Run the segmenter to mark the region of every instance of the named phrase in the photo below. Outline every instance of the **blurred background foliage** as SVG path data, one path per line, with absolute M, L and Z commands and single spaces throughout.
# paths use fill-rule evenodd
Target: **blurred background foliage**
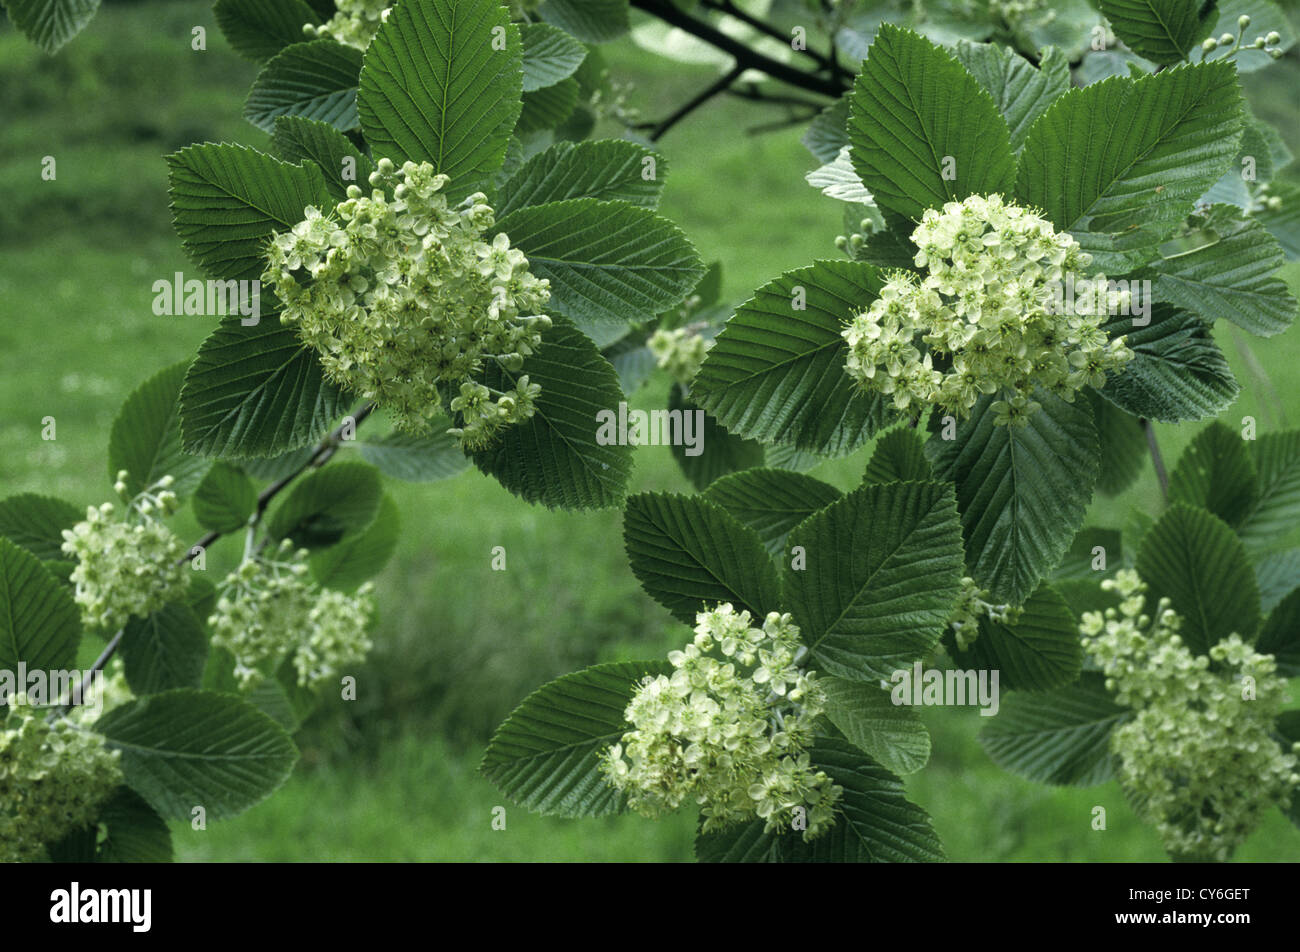
M 531 690 L 555 676 L 600 661 L 660 656 L 688 633 L 640 591 L 622 552 L 620 513 L 558 514 L 525 505 L 473 470 L 437 485 L 390 484 L 405 521 L 399 552 L 378 581 L 381 619 L 356 703 L 328 705 L 298 735 L 303 755 L 293 778 L 275 797 L 239 818 L 199 831 L 176 825 L 177 858 L 189 860 L 689 860 L 694 820 L 686 814 L 657 824 L 631 815 L 595 822 L 538 818 L 508 804 L 475 771 L 490 731 Z M 104 454 L 111 422 L 125 396 L 149 374 L 191 355 L 213 321 L 152 314 L 152 282 L 191 269 L 169 224 L 163 155 L 196 141 L 236 141 L 266 149 L 268 137 L 239 118 L 255 69 L 228 49 L 204 0 L 109 2 L 87 29 L 56 57 L 45 57 L 0 20 L 0 353 L 0 493 L 45 492 L 88 505 L 111 495 Z M 685 228 L 707 261 L 723 261 L 724 299 L 735 303 L 779 272 L 836 254 L 832 240 L 842 230 L 840 206 L 807 186 L 802 175 L 817 164 L 798 141 L 801 126 L 750 135 L 749 129 L 781 117 L 751 103 L 722 97 L 674 128 L 659 145 L 670 166 L 662 211 Z M 1156 835 L 1133 817 L 1116 783 L 1079 791 L 1021 782 L 993 765 L 975 740 L 981 719 L 974 710 L 926 709 L 935 749 L 929 767 L 907 781 L 912 798 L 929 810 L 953 860 L 1119 861 L 1164 859 Z M 666 115 L 714 78 L 710 70 L 665 61 L 624 40 L 603 50 L 617 80 L 632 85 L 627 102 L 649 120 Z M 1251 102 L 1300 155 L 1295 108 L 1300 62 L 1294 52 L 1279 64 L 1245 77 Z M 1300 425 L 1300 330 L 1255 346 L 1293 426 Z M 1240 860 L 1300 859 L 1300 833 L 1275 813 L 1238 854 Z M 1245 388 L 1224 421 L 1255 415 L 1263 429 L 1280 425 L 1225 330 L 1220 340 Z M 691 490 L 664 447 L 639 448 L 633 489 Z M 1160 501 L 1151 472 L 1121 501 L 1099 499 L 1088 522 L 1119 526 L 1131 505 L 1154 512 Z M 858 484 L 869 448 L 813 472 L 843 489 Z M 1199 426 L 1160 427 L 1160 442 L 1170 465 Z M 670 381 L 658 374 L 633 398 L 634 405 L 661 406 Z M 492 547 L 506 548 L 507 571 L 490 571 Z M 57 441 L 39 439 L 44 416 L 57 418 Z M 1106 832 L 1090 829 L 1096 804 L 1109 813 Z M 492 807 L 507 806 L 506 830 L 491 829 Z M 191 50 L 193 27 L 206 27 L 207 51 Z M 44 156 L 57 159 L 56 180 L 40 179 Z M 176 527 L 184 538 L 198 534 L 184 514 Z M 1300 265 L 1284 272 L 1293 290 L 1300 290 Z

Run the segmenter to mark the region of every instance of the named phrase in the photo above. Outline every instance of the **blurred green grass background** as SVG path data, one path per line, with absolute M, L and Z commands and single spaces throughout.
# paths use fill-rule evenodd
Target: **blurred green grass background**
M 389 484 L 405 520 L 399 551 L 379 580 L 380 624 L 356 703 L 327 706 L 298 736 L 304 755 L 290 782 L 272 798 L 240 817 L 200 831 L 175 825 L 177 857 L 184 860 L 414 860 L 689 861 L 694 821 L 685 814 L 656 824 L 634 816 L 574 822 L 536 817 L 509 805 L 475 770 L 490 731 L 529 691 L 559 674 L 599 661 L 659 656 L 687 632 L 641 592 L 623 556 L 619 512 L 564 514 L 529 507 L 474 471 L 438 485 Z M 87 505 L 111 494 L 105 459 L 109 428 L 122 400 L 144 377 L 191 355 L 210 328 L 210 319 L 153 315 L 151 284 L 191 268 L 169 226 L 163 155 L 196 141 L 237 141 L 264 148 L 268 137 L 239 118 L 243 98 L 257 70 L 225 45 L 206 2 L 109 3 L 81 36 L 55 58 L 44 57 L 6 26 L 0 31 L 0 330 L 0 493 L 44 492 Z M 835 253 L 841 209 L 802 181 L 815 162 L 798 141 L 799 127 L 753 136 L 743 130 L 775 117 L 752 104 L 721 98 L 677 127 L 660 143 L 671 167 L 662 211 L 687 230 L 706 260 L 723 261 L 725 298 L 735 302 L 780 272 Z M 935 748 L 929 767 L 907 780 L 909 792 L 930 812 L 953 860 L 1158 861 L 1164 858 L 1155 834 L 1135 820 L 1116 783 L 1080 791 L 1023 783 L 991 764 L 975 739 L 981 721 L 974 711 L 925 710 Z M 617 78 L 635 84 L 630 101 L 648 118 L 661 117 L 713 78 L 709 71 L 666 62 L 623 41 L 604 50 Z M 1294 111 L 1295 61 L 1250 76 L 1250 96 L 1300 154 Z M 1255 347 L 1295 424 L 1300 416 L 1300 332 Z M 1238 854 L 1240 860 L 1300 859 L 1300 832 L 1275 813 Z M 665 448 L 640 448 L 633 488 L 689 491 Z M 1130 505 L 1155 512 L 1160 500 L 1149 472 L 1122 501 L 1100 500 L 1089 517 L 1091 523 L 1119 525 Z M 1224 420 L 1255 415 L 1263 427 L 1276 426 L 1226 332 L 1220 338 L 1245 389 Z M 858 483 L 868 450 L 814 471 L 844 489 Z M 1170 466 L 1197 426 L 1160 429 L 1160 440 Z M 661 406 L 669 381 L 656 375 L 633 402 Z M 506 547 L 508 571 L 490 571 L 491 550 Z M 1090 829 L 1096 804 L 1108 810 L 1108 830 Z M 207 51 L 190 49 L 195 25 L 207 28 Z M 39 438 L 46 415 L 57 419 L 57 441 Z M 55 181 L 40 179 L 45 155 L 58 162 Z M 491 828 L 495 806 L 507 807 L 505 831 Z M 195 526 L 181 515 L 177 529 L 188 538 Z M 1300 267 L 1285 273 L 1293 289 L 1300 285 Z

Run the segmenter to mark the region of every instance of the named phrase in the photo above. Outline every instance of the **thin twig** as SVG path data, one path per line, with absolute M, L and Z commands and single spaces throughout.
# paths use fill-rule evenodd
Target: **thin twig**
M 1153 426 L 1149 420 L 1141 417 L 1140 422 L 1146 437 L 1156 475 L 1164 501 L 1168 502 L 1169 479 L 1159 447 Z
M 728 88 L 745 71 L 743 67 L 736 66 L 684 104 L 654 127 L 648 138 L 652 142 L 657 141 L 674 126 L 698 108 Z

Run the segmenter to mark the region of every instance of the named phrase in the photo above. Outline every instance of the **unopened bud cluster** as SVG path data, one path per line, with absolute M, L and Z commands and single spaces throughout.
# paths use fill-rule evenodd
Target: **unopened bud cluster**
M 353 595 L 319 587 L 307 578 L 306 550 L 295 551 L 286 539 L 274 556 L 249 558 L 224 580 L 216 607 L 209 620 L 213 645 L 228 650 L 235 660 L 235 675 L 245 689 L 253 687 L 276 669 L 286 656 L 290 656 L 301 686 L 315 687 L 335 677 L 341 671 L 362 662 L 372 645 L 367 633 L 374 611 L 371 586 L 368 582 Z
M 812 767 L 809 754 L 815 720 L 824 709 L 825 696 L 813 673 L 801 665 L 805 650 L 789 615 L 769 614 L 760 628 L 752 626 L 750 614 L 727 603 L 697 615 L 694 642 L 668 654 L 674 673 L 644 679 L 624 713 L 633 728 L 602 755 L 601 768 L 615 788 L 625 793 L 632 810 L 652 818 L 672 812 L 690 799 L 699 805 L 705 832 L 761 817 L 770 833 L 801 829 L 805 839 L 813 839 L 835 823 L 835 805 L 843 792 L 825 773 Z
M 1133 356 L 1122 337 L 1109 341 L 1103 327 L 1106 309 L 1086 294 L 1070 307 L 1060 292 L 1064 276 L 1081 272 L 1092 260 L 1068 233 L 1057 233 L 1049 222 L 997 196 L 973 196 L 926 211 L 911 237 L 918 249 L 914 263 L 928 272 L 923 278 L 909 271 L 894 272 L 870 307 L 852 319 L 842 333 L 850 348 L 845 370 L 866 390 L 889 395 L 899 410 L 933 405 L 965 418 L 982 394 L 1007 393 L 993 405 L 995 423 L 1024 425 L 1040 405 L 1031 398 L 1037 386 L 1070 401 L 1083 386 L 1103 387 L 1107 372 L 1120 368 Z M 1092 276 L 1093 287 L 1109 287 L 1104 274 Z M 1113 305 L 1128 306 L 1122 292 Z
M 958 649 L 965 651 L 972 646 L 979 634 L 979 619 L 984 616 L 994 623 L 1014 624 L 1020 613 L 1019 609 L 1009 604 L 990 602 L 990 592 L 979 587 L 972 577 L 962 577 L 961 590 L 949 621 Z
M 1123 599 L 1118 607 L 1084 614 L 1080 630 L 1085 648 L 1101 668 L 1118 702 L 1133 709 L 1133 718 L 1113 731 L 1111 745 L 1120 762 L 1120 780 L 1142 818 L 1155 825 L 1169 854 L 1224 862 L 1258 824 L 1263 814 L 1274 806 L 1286 807 L 1300 780 L 1297 766 L 1300 743 L 1288 750 L 1272 735 L 1276 717 L 1285 701 L 1286 681 L 1277 675 L 1273 655 L 1260 654 L 1234 633 L 1210 648 L 1208 656 L 1193 654 L 1178 633 L 1183 621 L 1162 598 L 1153 617 L 1146 614 L 1145 585 L 1133 570 L 1122 570 L 1101 586 Z
M 704 337 L 691 328 L 683 327 L 670 330 L 656 329 L 647 342 L 647 347 L 655 357 L 658 367 L 667 370 L 676 381 L 684 386 L 689 386 L 698 372 L 708 351 L 714 343 L 713 339 Z
M 1251 16 L 1242 13 L 1237 20 L 1238 31 L 1236 35 L 1226 32 L 1217 37 L 1210 37 L 1204 40 L 1201 45 L 1203 55 L 1221 48 L 1230 50 L 1230 55 L 1235 55 L 1244 50 L 1261 50 L 1274 59 L 1279 59 L 1285 53 L 1281 46 L 1281 33 L 1274 31 L 1258 35 L 1249 43 L 1244 42 L 1244 32 L 1251 22 Z
M 84 624 L 89 628 L 112 632 L 122 627 L 131 616 L 145 617 L 165 604 L 184 596 L 187 584 L 181 559 L 185 550 L 178 538 L 157 519 L 172 513 L 180 506 L 176 496 L 170 489 L 173 477 L 167 476 L 135 497 L 128 496 L 126 472 L 119 473 L 115 488 L 126 504 L 121 511 L 112 503 L 87 508 L 87 518 L 63 533 L 62 551 L 78 560 L 71 577 Z
M 30 862 L 45 858 L 45 847 L 96 820 L 100 806 L 121 783 L 118 752 L 107 750 L 100 735 L 81 729 L 67 719 L 47 720 L 47 711 L 28 705 L 22 695 L 14 699 L 11 707 L 0 706 L 0 862 Z
M 452 207 L 443 192 L 449 180 L 426 163 L 407 162 L 399 169 L 383 158 L 369 179 L 374 189 L 368 198 L 354 185 L 330 215 L 308 206 L 303 222 L 273 237 L 268 249 L 268 266 L 262 278 L 284 304 L 281 321 L 296 326 L 301 339 L 318 352 L 328 378 L 391 412 L 400 429 L 421 433 L 441 408 L 440 387 L 456 393 L 449 406 L 462 422 L 453 432 L 470 450 L 488 445 L 503 427 L 532 417 L 540 387 L 519 375 L 512 390 L 499 393 L 477 380 L 490 360 L 513 374 L 536 349 L 551 319 L 538 313 L 549 301 L 549 283 L 530 274 L 527 259 L 502 232 L 483 240 L 496 221 L 484 194 L 476 193 Z
M 335 0 L 337 11 L 334 16 L 321 25 L 305 24 L 302 31 L 309 38 L 330 37 L 343 44 L 365 51 L 389 13 L 389 0 Z

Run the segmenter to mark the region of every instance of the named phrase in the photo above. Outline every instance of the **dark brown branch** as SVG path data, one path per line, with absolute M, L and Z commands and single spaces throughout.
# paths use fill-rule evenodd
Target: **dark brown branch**
M 727 90 L 744 71 L 743 67 L 737 66 L 725 74 L 654 126 L 648 137 L 651 142 L 657 141 L 675 125 L 701 106 L 719 94 Z
M 734 18 L 769 37 L 790 45 L 792 37 L 784 34 L 778 29 L 738 7 L 730 0 L 704 0 L 701 5 Z M 835 65 L 830 58 L 809 47 L 795 51 L 815 61 L 822 70 L 833 72 Z
M 677 7 L 669 0 L 630 0 L 633 6 L 706 42 L 733 57 L 739 66 L 758 70 L 783 83 L 837 99 L 848 88 L 846 83 L 805 71 L 758 53 L 709 24 L 689 15 Z

